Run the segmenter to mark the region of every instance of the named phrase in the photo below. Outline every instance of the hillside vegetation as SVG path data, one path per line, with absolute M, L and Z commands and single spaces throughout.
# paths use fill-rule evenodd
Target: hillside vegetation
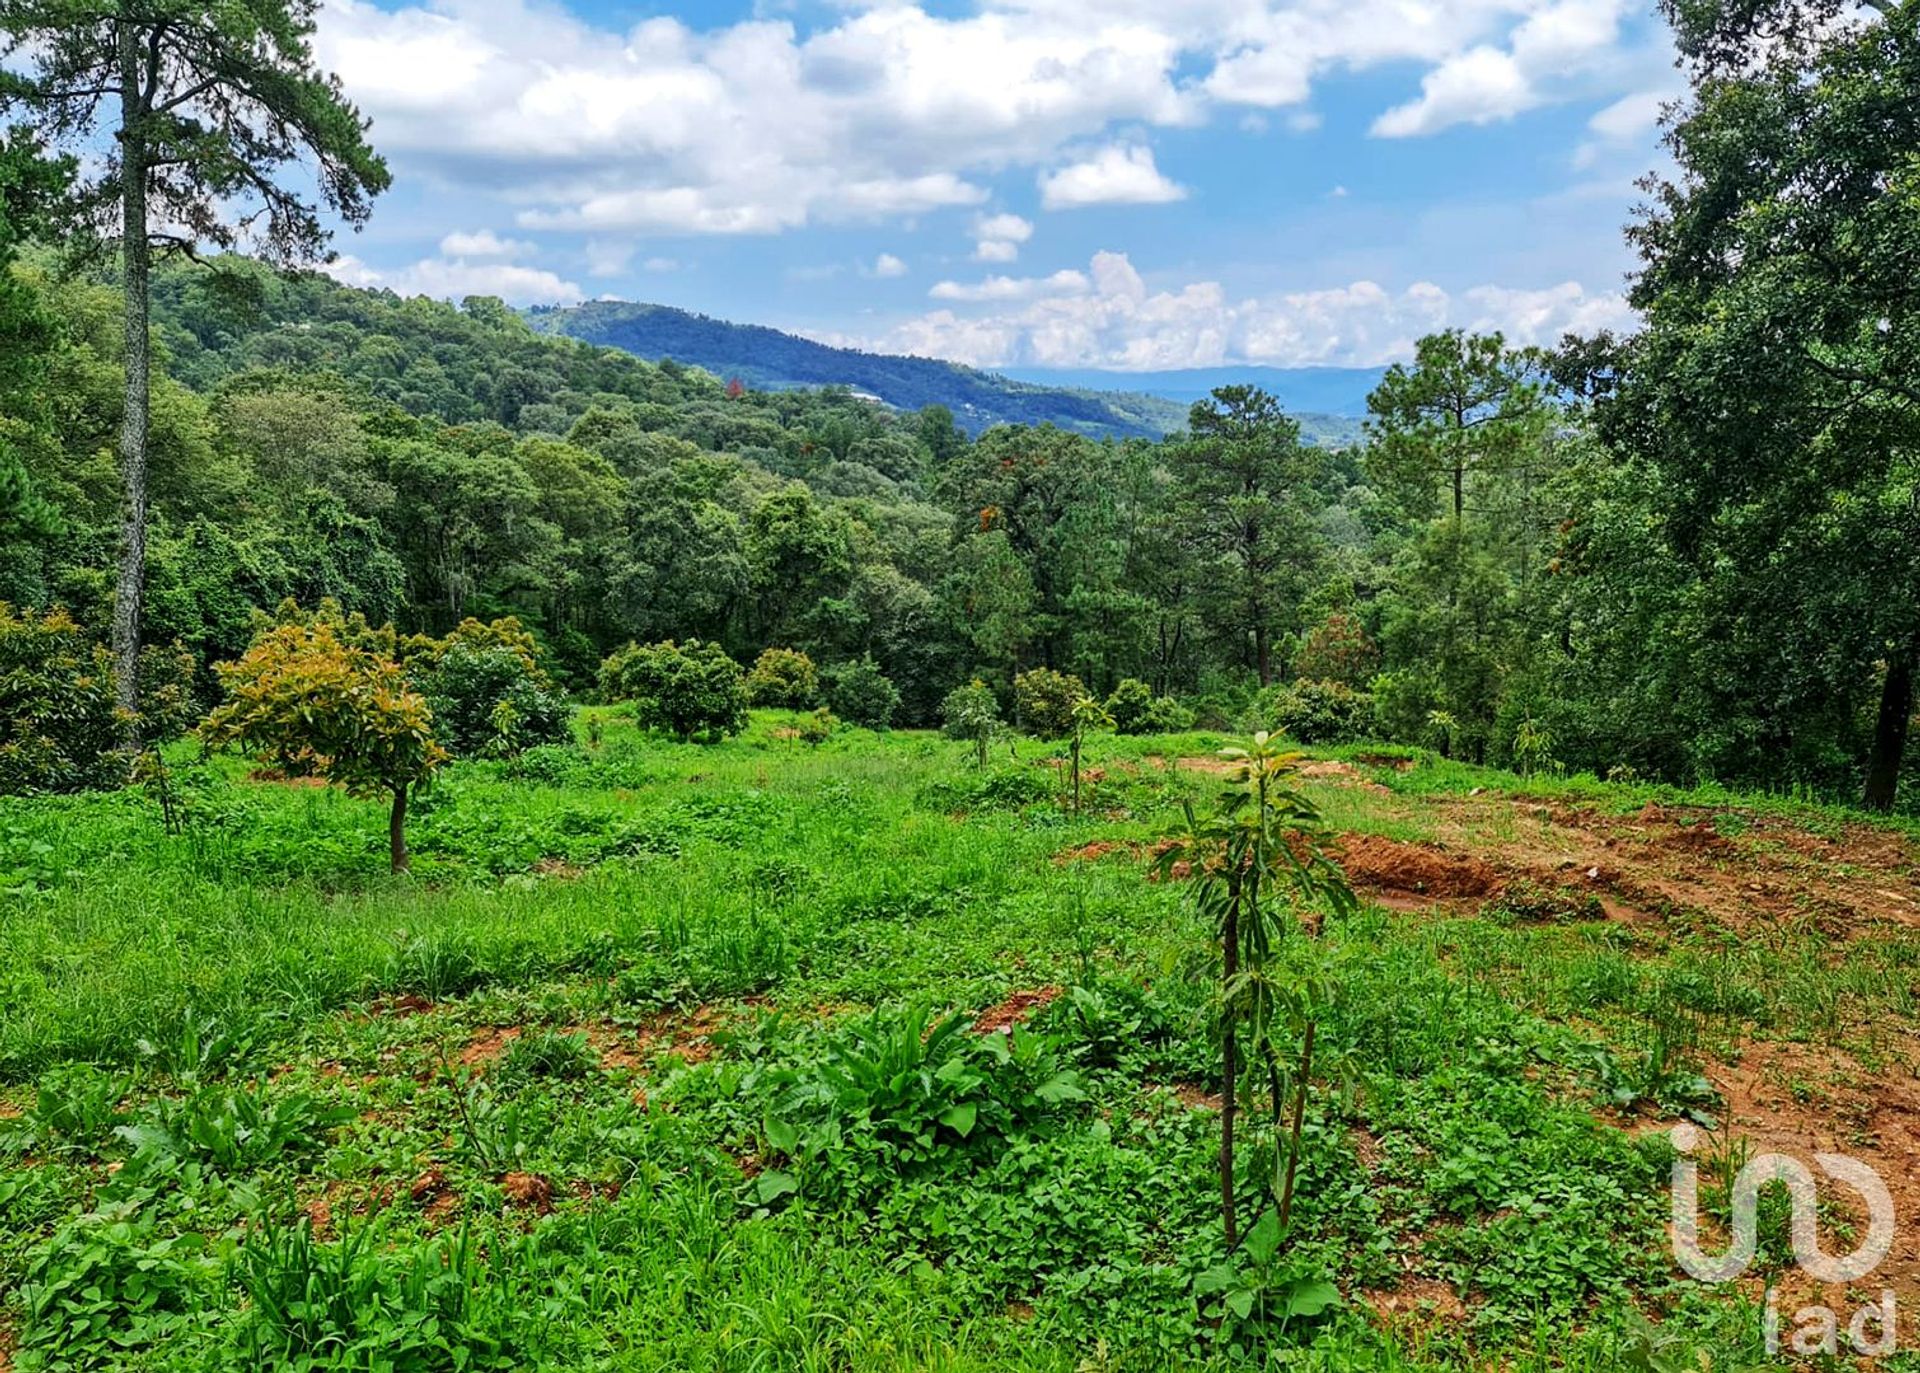
M 899 410 L 917 410 L 937 404 L 951 411 L 958 425 L 974 436 L 997 424 L 1050 425 L 1096 438 L 1159 438 L 1183 428 L 1190 403 L 1235 378 L 1224 375 L 1199 388 L 1177 387 L 1172 393 L 1150 384 L 1131 384 L 1125 374 L 1031 382 L 1018 380 L 937 359 L 878 354 L 827 345 L 763 326 L 737 324 L 665 306 L 598 300 L 575 307 L 534 309 L 527 316 L 536 329 L 618 348 L 651 361 L 674 360 L 759 389 L 844 387 L 870 395 Z M 1357 407 L 1336 414 L 1304 413 L 1296 416 L 1309 441 L 1337 444 L 1358 438 Z M 1344 388 L 1313 387 L 1315 396 L 1339 393 L 1350 402 L 1368 390 L 1349 377 Z
M 1289 1367 L 1310 1370 L 1574 1369 L 1765 1367 L 1756 1284 L 1792 1273 L 1782 1211 L 1747 1285 L 1702 1288 L 1675 1276 L 1666 1230 L 1669 1125 L 1731 1113 L 1768 1146 L 1807 1153 L 1838 1111 L 1857 1124 L 1850 1149 L 1898 1176 L 1911 1122 L 1913 839 L 1815 810 L 1609 784 L 1543 785 L 1414 753 L 1322 755 L 1289 782 L 1324 813 L 1364 905 L 1286 934 L 1288 967 L 1316 980 L 1322 1088 L 1308 1099 L 1294 1228 L 1277 1256 L 1256 1240 L 1230 1267 L 1245 1307 L 1205 1295 L 1223 1252 L 1212 1169 L 1222 1107 L 1209 927 L 1187 875 L 1154 875 L 1163 834 L 1228 782 L 1217 736 L 1092 737 L 1076 814 L 1056 750 L 1025 741 L 981 770 L 964 742 L 847 729 L 816 748 L 793 736 L 802 715 L 766 711 L 726 744 L 677 744 L 595 707 L 569 742 L 451 768 L 420 806 L 413 881 L 377 876 L 386 831 L 380 803 L 175 757 L 182 826 L 170 833 L 150 792 L 0 802 L 9 962 L 1 986 L 0 1225 L 0 1345 L 22 1370 L 354 1366 L 357 1348 L 410 1368 L 1047 1370 Z
M 1102 701 L 1130 679 L 1212 724 L 1283 724 L 1311 742 L 1375 736 L 1531 768 L 1853 792 L 1867 771 L 1885 695 L 1900 684 L 1875 615 L 1833 619 L 1811 601 L 1754 622 L 1734 590 L 1735 562 L 1699 562 L 1665 509 L 1689 479 L 1607 441 L 1633 421 L 1626 399 L 1588 399 L 1590 377 L 1613 375 L 1585 344 L 1548 354 L 1454 333 L 1434 337 L 1376 388 L 1364 447 L 1317 448 L 1264 392 L 1229 387 L 1191 410 L 1188 430 L 1165 441 L 1096 441 L 1049 426 L 999 426 L 972 440 L 942 406 L 902 413 L 837 389 L 759 392 L 684 366 L 539 333 L 495 299 L 447 305 L 266 271 L 237 258 L 218 270 L 172 267 L 156 280 L 153 317 L 162 366 L 153 419 L 147 639 L 192 655 L 203 705 L 215 698 L 209 666 L 247 648 L 258 611 L 327 599 L 407 632 L 442 634 L 465 618 L 514 615 L 534 630 L 559 680 L 583 688 L 621 643 L 691 637 L 720 644 L 743 665 L 771 646 L 802 650 L 823 666 L 871 662 L 899 693 L 896 723 L 931 723 L 946 692 L 979 677 L 1010 712 L 1014 677 L 1037 666 L 1071 675 Z M 18 532 L 0 558 L 0 601 L 64 607 L 95 634 L 107 625 L 119 482 L 107 454 L 118 426 L 117 291 L 27 264 L 12 279 L 37 339 L 6 450 Z M 1832 558 L 1822 577 L 1834 596 L 1867 591 L 1876 566 Z M 1784 567 L 1749 585 L 1792 590 Z

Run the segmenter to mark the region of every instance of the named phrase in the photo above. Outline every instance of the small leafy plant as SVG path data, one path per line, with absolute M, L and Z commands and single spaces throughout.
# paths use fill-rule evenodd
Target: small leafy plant
M 1290 974 L 1282 943 L 1299 929 L 1295 905 L 1321 905 L 1343 914 L 1357 904 L 1343 874 L 1319 846 L 1326 829 L 1316 809 L 1302 794 L 1281 784 L 1300 767 L 1301 756 L 1284 748 L 1277 737 L 1263 732 L 1221 753 L 1232 769 L 1215 817 L 1202 822 L 1187 804 L 1185 828 L 1169 838 L 1156 861 L 1163 876 L 1172 877 L 1175 863 L 1185 863 L 1194 878 L 1195 901 L 1215 928 L 1220 950 L 1220 1017 L 1223 1100 L 1219 1171 L 1223 1233 L 1229 1252 L 1239 1246 L 1234 1153 L 1239 1099 L 1264 1097 L 1269 1123 L 1277 1141 L 1272 1196 L 1282 1235 L 1290 1222 L 1306 1095 L 1311 1082 L 1318 1004 L 1326 994 L 1315 978 Z M 1298 1037 L 1297 1069 L 1282 1061 Z M 1291 1096 L 1291 1121 L 1282 1120 Z
M 976 765 L 983 769 L 987 766 L 989 749 L 993 740 L 1005 727 L 1000 717 L 998 701 L 993 690 L 976 678 L 969 684 L 957 687 L 946 695 L 941 706 L 943 733 L 949 738 L 968 741 L 974 748 Z
M 151 1105 L 138 1123 L 119 1127 L 119 1133 L 136 1151 L 151 1151 L 184 1159 L 200 1159 L 229 1174 L 256 1170 L 285 1156 L 309 1152 L 322 1146 L 329 1131 L 355 1117 L 350 1107 L 330 1106 L 308 1093 L 275 1094 L 262 1086 L 204 1089 L 178 1101 L 164 1100 Z
M 518 1037 L 512 1041 L 498 1067 L 498 1075 L 504 1081 L 524 1081 L 538 1079 L 577 1080 L 585 1077 L 598 1066 L 598 1058 L 584 1034 L 542 1029 Z
M 1283 1337 L 1294 1325 L 1313 1321 L 1340 1304 L 1338 1288 L 1323 1275 L 1289 1262 L 1283 1249 L 1284 1225 L 1277 1211 L 1269 1210 L 1249 1229 L 1236 1254 L 1198 1275 L 1193 1286 L 1194 1297 L 1203 1303 L 1214 1297 L 1219 1301 L 1218 1341 L 1237 1357 L 1247 1355 L 1275 1337 Z
M 963 1016 L 936 1017 L 923 1005 L 897 1010 L 884 1009 L 840 1027 L 822 1044 L 817 1058 L 802 1066 L 771 1070 L 750 1085 L 771 1097 L 763 1127 L 769 1149 L 799 1165 L 803 1177 L 778 1169 L 761 1173 L 756 1186 L 763 1203 L 797 1188 L 806 1177 L 830 1190 L 856 1195 L 907 1169 L 952 1157 L 1034 1127 L 1056 1109 L 1084 1099 L 1084 1090 L 1056 1039 L 1017 1025 L 1009 1033 L 972 1035 Z

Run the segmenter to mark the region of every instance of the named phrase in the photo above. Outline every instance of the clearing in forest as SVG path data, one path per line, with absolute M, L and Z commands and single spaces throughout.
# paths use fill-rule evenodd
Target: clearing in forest
M 1667 1231 L 1673 1125 L 1706 1124 L 1708 1173 L 1755 1151 L 1848 1153 L 1888 1178 L 1903 1222 L 1915 1213 L 1920 885 L 1907 829 L 1753 799 L 1513 777 L 1413 753 L 1317 755 L 1293 780 L 1320 811 L 1361 904 L 1311 922 L 1324 994 L 1291 1230 L 1263 1267 L 1234 1269 L 1246 1310 L 1207 1295 L 1222 1250 L 1215 1163 L 1222 1113 L 1210 929 L 1193 904 L 1194 876 L 1156 862 L 1186 800 L 1204 807 L 1225 782 L 1215 735 L 1091 740 L 1076 814 L 1051 748 L 1031 742 L 979 769 L 968 747 L 914 732 L 843 731 L 818 749 L 794 740 L 790 715 L 763 711 L 743 738 L 709 746 L 661 742 L 614 721 L 598 742 L 453 767 L 416 810 L 412 878 L 385 876 L 381 804 L 249 779 L 239 764 L 197 777 L 192 822 L 168 835 L 135 792 L 3 805 L 9 857 L 0 1088 L 0 1344 L 16 1367 L 215 1367 L 350 1347 L 413 1350 L 405 1367 L 438 1368 L 454 1343 L 501 1367 L 1248 1368 L 1285 1349 L 1305 1368 L 1620 1367 L 1642 1354 L 1760 1365 L 1764 1284 L 1850 1312 L 1865 1293 L 1814 1285 L 1794 1270 L 1783 1205 L 1764 1205 L 1758 1258 L 1739 1283 L 1695 1284 L 1676 1266 Z M 1920 1255 L 1906 1226 L 1870 1285 L 1920 1312 Z M 1836 1189 L 1821 1219 L 1833 1251 L 1860 1225 Z M 1273 1142 L 1253 1130 L 1244 1164 L 1253 1199 Z M 1706 1187 L 1704 1234 L 1720 1244 L 1726 1199 Z M 1262 1292 L 1315 1293 L 1290 1315 Z M 299 1308 L 295 1293 L 356 1293 Z

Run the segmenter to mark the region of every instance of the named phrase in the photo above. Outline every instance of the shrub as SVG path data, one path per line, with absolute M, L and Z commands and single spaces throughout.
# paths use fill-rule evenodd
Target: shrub
M 1263 696 L 1259 709 L 1270 727 L 1283 731 L 1300 742 L 1312 744 L 1342 743 L 1373 736 L 1374 732 L 1373 697 L 1336 682 L 1301 681 Z
M 1346 612 L 1336 611 L 1330 613 L 1308 633 L 1295 654 L 1294 671 L 1297 678 L 1313 681 L 1338 683 L 1356 691 L 1361 690 L 1371 678 L 1379 663 L 1378 648 L 1356 617 Z
M 1010 1139 L 1045 1131 L 1086 1097 L 1060 1039 L 1016 1024 L 1008 1032 L 973 1035 L 964 1016 L 934 1017 L 924 1006 L 882 1010 L 835 1027 L 804 1063 L 750 1078 L 744 1090 L 771 1097 L 764 1121 L 769 1151 L 791 1162 L 794 1172 L 770 1169 L 760 1175 L 758 1191 L 763 1203 L 796 1190 L 856 1197 L 897 1181 L 902 1172 L 998 1150 Z
M 1105 702 L 1104 708 L 1119 734 L 1144 734 L 1176 732 L 1190 727 L 1194 715 L 1171 696 L 1155 697 L 1147 684 L 1136 679 L 1128 678 L 1121 681 Z
M 110 656 L 104 647 L 87 643 L 79 626 L 61 609 L 39 616 L 0 604 L 0 794 L 73 791 L 118 786 L 126 780 L 126 758 L 117 751 L 120 737 Z
M 1195 712 L 1172 696 L 1162 696 L 1155 699 L 1146 719 L 1142 733 L 1177 733 L 1193 728 L 1195 721 Z
M 1014 683 L 1017 718 L 1022 728 L 1042 738 L 1053 739 L 1065 737 L 1074 731 L 1074 706 L 1088 693 L 1077 677 L 1044 668 L 1036 668 L 1017 676 Z
M 747 696 L 744 672 L 717 644 L 688 639 L 683 646 L 670 640 L 649 646 L 630 644 L 604 661 L 600 675 L 601 693 L 611 700 L 633 700 L 636 720 L 642 727 L 666 729 L 686 741 L 698 736 L 710 740 L 741 732 L 747 723 Z
M 755 706 L 806 710 L 818 706 L 820 695 L 819 678 L 813 661 L 803 652 L 785 648 L 769 647 L 760 654 L 747 680 L 749 700 Z
M 202 703 L 195 700 L 196 661 L 180 642 L 169 646 L 149 644 L 140 653 L 137 671 L 140 708 L 140 734 L 144 743 L 151 744 L 177 738 L 192 728 L 200 713 Z
M 821 707 L 800 719 L 796 727 L 796 737 L 810 746 L 817 747 L 831 737 L 837 722 L 830 710 Z
M 993 690 L 976 678 L 969 684 L 955 688 L 943 699 L 940 710 L 944 734 L 950 738 L 969 741 L 974 745 L 977 764 L 982 767 L 986 766 L 988 749 L 993 739 L 1003 728 L 997 699 Z
M 412 675 L 432 711 L 436 736 L 450 752 L 458 756 L 511 757 L 532 746 L 562 742 L 568 738 L 567 708 L 538 662 L 535 642 L 515 618 L 509 617 L 486 624 L 468 618 L 443 640 L 426 642 L 411 657 Z
M 269 630 L 239 661 L 215 667 L 230 697 L 205 720 L 200 733 L 209 746 L 230 744 L 267 754 L 278 762 L 293 763 L 358 795 L 388 795 L 391 799 L 389 830 L 391 867 L 396 872 L 406 871 L 409 860 L 403 831 L 409 787 L 429 777 L 448 756 L 432 736 L 430 711 L 424 698 L 410 688 L 400 664 L 369 649 L 342 642 L 331 622 L 316 620 L 309 624 L 287 623 Z
M 1134 678 L 1126 678 L 1119 682 L 1104 704 L 1104 709 L 1113 722 L 1116 731 L 1123 734 L 1144 733 L 1143 723 L 1151 710 L 1154 699 L 1151 687 L 1146 683 Z
M 829 706 L 835 715 L 854 724 L 877 730 L 889 729 L 900 702 L 900 693 L 870 656 L 859 660 L 835 665 L 826 671 L 826 687 Z
M 152 1353 L 191 1327 L 221 1275 L 209 1241 L 197 1232 L 166 1236 L 149 1212 L 93 1214 L 64 1225 L 28 1253 L 20 1297 L 20 1350 L 23 1367 L 44 1369 L 164 1366 Z

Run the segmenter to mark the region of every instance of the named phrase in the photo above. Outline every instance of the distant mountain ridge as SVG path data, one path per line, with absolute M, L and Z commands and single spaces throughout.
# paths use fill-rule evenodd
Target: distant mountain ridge
M 872 353 L 828 345 L 765 326 L 734 323 L 664 305 L 596 300 L 576 307 L 532 309 L 526 317 L 537 330 L 623 350 L 655 362 L 666 357 L 763 390 L 844 386 L 906 411 L 937 403 L 951 410 L 960 426 L 976 434 L 996 424 L 1048 424 L 1094 437 L 1156 438 L 1184 427 L 1191 401 L 1205 395 L 1212 386 L 1170 394 L 1130 383 L 1130 374 L 1095 372 L 1063 374 L 1063 380 L 1045 384 L 936 359 Z M 1302 431 L 1313 441 L 1332 444 L 1357 438 L 1358 424 L 1340 413 L 1309 413 L 1301 406 Z M 1236 379 L 1273 369 L 1223 370 Z M 1080 375 L 1104 379 L 1097 386 L 1078 383 Z M 1194 373 L 1148 374 L 1187 378 Z
M 1246 365 L 1142 372 L 1127 372 L 1093 369 L 1007 368 L 1003 373 L 1011 379 L 1051 387 L 1139 391 L 1187 404 L 1204 398 L 1218 387 L 1241 384 L 1258 386 L 1272 394 L 1291 412 L 1361 419 L 1366 415 L 1366 397 L 1379 385 L 1386 367 L 1354 368 L 1320 366 L 1293 368 Z

